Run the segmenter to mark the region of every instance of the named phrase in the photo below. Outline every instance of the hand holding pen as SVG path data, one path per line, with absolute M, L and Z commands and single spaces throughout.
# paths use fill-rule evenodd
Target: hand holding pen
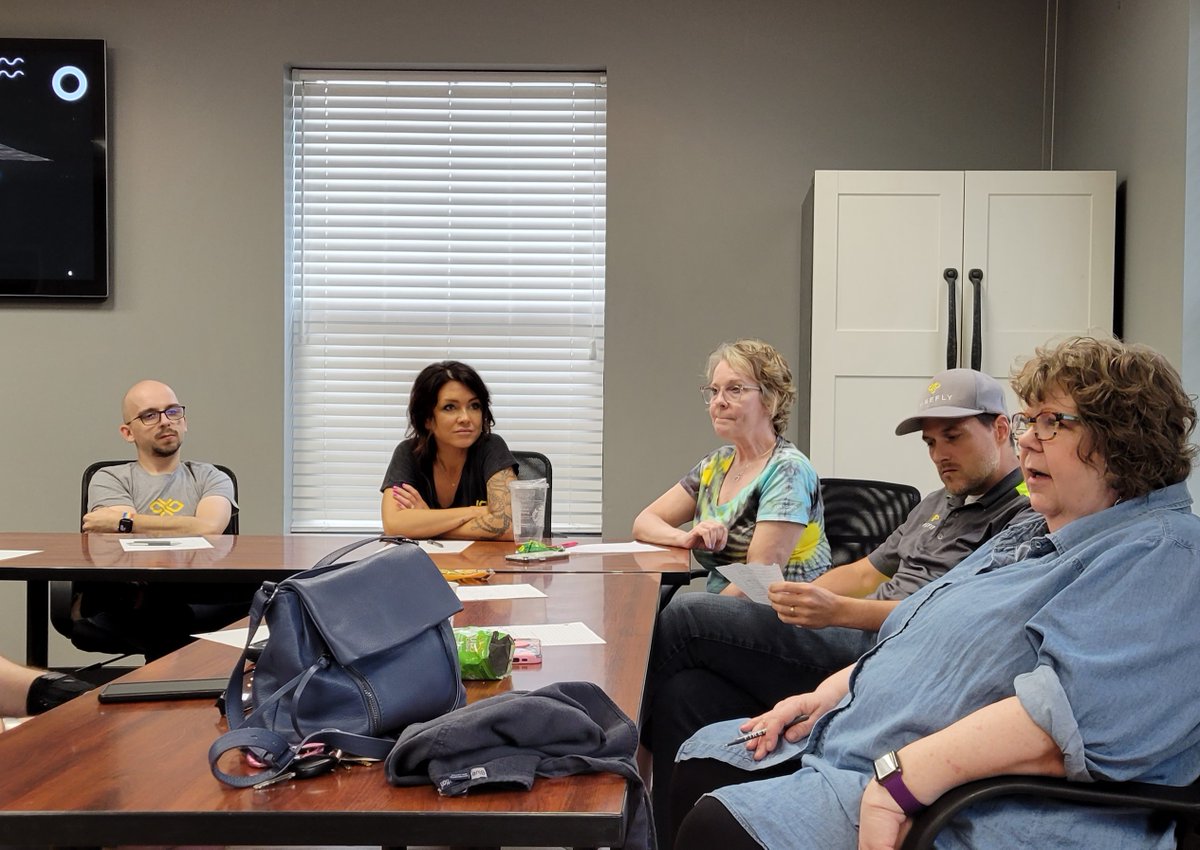
M 754 759 L 759 761 L 775 750 L 781 736 L 794 743 L 807 735 L 813 722 L 826 710 L 815 694 L 807 693 L 786 698 L 778 703 L 770 710 L 743 723 L 740 729 L 744 734 L 727 746 L 743 744 L 747 750 L 752 750 Z
M 745 743 L 766 735 L 769 730 L 765 727 L 742 734 L 724 746 L 732 746 Z M 782 732 L 794 725 L 805 721 L 809 719 L 810 714 L 801 714 L 796 716 L 784 725 Z

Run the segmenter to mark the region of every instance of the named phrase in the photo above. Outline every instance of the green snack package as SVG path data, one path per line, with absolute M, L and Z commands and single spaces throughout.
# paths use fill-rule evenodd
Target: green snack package
M 513 638 L 506 633 L 474 627 L 453 628 L 457 646 L 461 675 L 464 680 L 497 680 L 508 676 L 511 671 L 513 652 Z

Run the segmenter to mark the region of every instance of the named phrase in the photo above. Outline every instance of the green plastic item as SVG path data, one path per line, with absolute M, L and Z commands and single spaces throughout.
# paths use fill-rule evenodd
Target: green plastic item
M 464 680 L 498 680 L 510 675 L 513 655 L 513 638 L 506 633 L 493 630 L 473 627 L 453 628 L 457 646 L 461 675 Z
M 520 544 L 516 549 L 516 552 L 521 554 L 535 552 L 565 551 L 562 546 L 548 545 L 535 540 L 530 540 Z

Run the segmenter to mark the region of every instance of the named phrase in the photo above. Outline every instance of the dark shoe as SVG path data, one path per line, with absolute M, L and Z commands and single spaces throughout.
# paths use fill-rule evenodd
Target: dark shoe
M 47 672 L 36 678 L 30 686 L 27 696 L 26 712 L 31 715 L 39 714 L 64 703 L 93 688 L 91 684 L 68 674 L 51 672 Z

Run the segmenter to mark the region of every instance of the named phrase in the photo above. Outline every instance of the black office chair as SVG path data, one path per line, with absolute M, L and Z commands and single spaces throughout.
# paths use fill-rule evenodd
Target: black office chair
M 988 799 L 1007 796 L 1032 796 L 1098 806 L 1142 809 L 1176 820 L 1176 839 L 1180 849 L 1193 850 L 1200 845 L 1196 830 L 1200 820 L 1200 782 L 1184 787 L 1165 786 L 1142 783 L 1083 783 L 1051 778 L 1005 775 L 968 783 L 946 792 L 927 809 L 914 818 L 913 826 L 901 846 L 901 850 L 926 850 L 933 847 L 937 834 L 963 809 Z
M 142 648 L 118 635 L 100 628 L 86 619 L 75 620 L 72 615 L 75 599 L 78 589 L 74 581 L 51 581 L 50 586 L 50 620 L 55 630 L 66 637 L 78 648 L 85 651 L 114 654 L 124 656 L 143 653 Z M 196 631 L 208 631 L 220 628 L 246 614 L 249 602 L 249 594 L 246 603 L 198 603 L 191 606 Z M 81 517 L 88 512 L 88 488 L 91 480 L 98 471 L 106 467 L 127 464 L 129 460 L 108 460 L 93 463 L 85 469 L 81 482 Z M 239 530 L 239 510 L 235 509 L 223 534 L 237 534 Z M 238 495 L 238 481 L 232 470 L 220 464 L 214 465 L 231 478 L 236 503 Z
M 921 499 L 919 491 L 910 485 L 871 480 L 827 478 L 821 480 L 821 492 L 824 505 L 825 532 L 831 549 L 832 565 L 837 566 L 859 560 L 869 554 L 902 524 Z
M 544 533 L 546 537 L 552 536 L 552 504 L 553 482 L 552 464 L 547 456 L 535 451 L 517 450 L 511 451 L 518 463 L 518 471 L 517 476 L 519 480 L 546 479 L 547 489 L 545 511 L 545 526 Z

